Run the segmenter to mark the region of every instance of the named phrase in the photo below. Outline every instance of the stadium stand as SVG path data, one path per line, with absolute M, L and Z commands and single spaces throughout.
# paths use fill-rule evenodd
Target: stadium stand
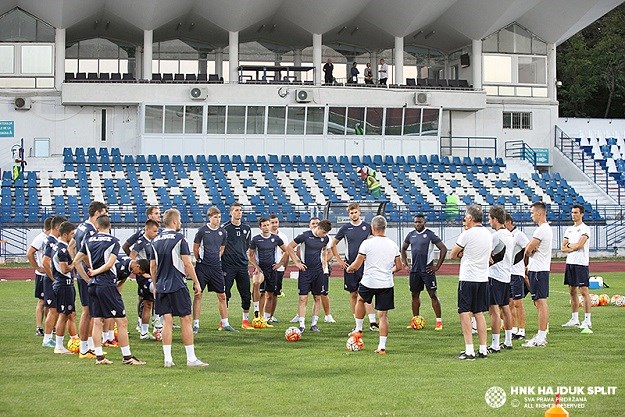
M 374 170 L 383 190 L 383 198 L 388 201 L 387 214 L 391 222 L 409 222 L 417 211 L 426 213 L 429 221 L 446 221 L 443 204 L 447 195 L 453 190 L 460 196 L 462 204 L 505 205 L 518 223 L 531 221 L 526 206 L 539 199 L 560 210 L 550 210 L 550 220 L 568 220 L 572 204 L 583 204 L 589 212 L 592 221 L 601 220 L 590 205 L 558 174 L 541 173 L 519 174 L 507 172 L 502 158 L 464 158 L 433 155 L 407 156 L 317 156 L 259 155 L 233 156 L 153 155 L 122 155 L 118 148 L 86 148 L 64 148 L 63 153 L 63 171 L 28 171 L 24 180 L 13 181 L 10 172 L 3 172 L 1 202 L 3 209 L 0 222 L 39 222 L 49 213 L 68 213 L 71 221 L 77 222 L 85 217 L 91 200 L 99 200 L 110 204 L 113 222 L 120 223 L 144 222 L 146 205 L 158 205 L 163 209 L 175 207 L 181 210 L 184 222 L 203 223 L 207 208 L 213 204 L 224 210 L 236 200 L 249 207 L 246 220 L 251 222 L 275 212 L 288 222 L 306 222 L 312 207 L 320 207 L 330 202 L 372 199 L 364 183 L 357 175 L 357 169 L 365 165 Z

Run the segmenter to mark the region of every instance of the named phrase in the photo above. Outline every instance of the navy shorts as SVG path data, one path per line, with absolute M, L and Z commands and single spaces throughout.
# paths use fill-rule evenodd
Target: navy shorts
M 362 266 L 353 273 L 344 272 L 344 289 L 350 292 L 354 292 L 358 291 L 360 282 L 362 279 L 364 270 L 364 266 Z
M 375 295 L 375 309 L 379 311 L 386 311 L 394 309 L 394 287 L 386 288 L 369 288 L 359 283 L 358 292 L 359 296 L 367 303 L 371 304 Z
M 191 315 L 192 307 L 189 289 L 184 287 L 172 293 L 157 293 L 155 305 L 155 313 L 159 315 L 171 314 L 173 316 L 185 317 Z
M 138 296 L 141 300 L 150 301 L 154 301 L 154 295 L 150 289 L 150 285 L 153 282 L 151 278 L 147 278 L 142 276 L 136 276 L 136 282 L 138 286 L 137 291 Z
M 202 293 L 206 287 L 208 292 L 222 293 L 226 291 L 224 274 L 221 268 L 211 267 L 201 263 L 197 263 L 195 268 L 198 279 L 200 283 L 200 286 Z
M 489 282 L 484 282 L 459 281 L 458 290 L 458 313 L 482 313 L 489 310 Z
M 44 303 L 45 307 L 52 308 L 56 308 L 56 295 L 53 289 L 53 281 L 51 281 L 47 275 L 43 279 L 43 285 Z
M 70 314 L 75 313 L 76 309 L 75 301 L 76 295 L 76 291 L 74 285 L 70 286 L 59 286 L 55 292 L 56 294 L 56 308 L 59 314 Z
M 283 278 L 285 273 L 285 271 L 276 271 L 276 290 L 275 294 L 278 295 L 280 295 L 282 291 L 283 282 Z
M 88 286 L 89 296 L 89 312 L 91 317 L 96 318 L 122 318 L 126 317 L 125 309 L 121 294 L 120 293 L 116 286 L 105 286 L 93 284 Z
M 78 273 L 74 270 L 73 269 L 72 273 L 75 273 L 75 280 L 77 281 L 78 287 L 79 296 L 81 304 L 84 308 L 89 306 L 89 300 L 88 283 L 82 279 Z
M 307 295 L 310 291 L 314 295 L 320 295 L 324 293 L 324 275 L 323 270 L 304 270 L 306 271 L 299 271 L 298 286 L 299 295 Z
M 241 306 L 243 310 L 249 310 L 251 303 L 251 297 L 250 276 L 247 267 L 243 268 L 240 267 L 236 268 L 232 268 L 224 266 L 225 291 L 227 300 L 231 299 L 232 295 L 231 291 L 235 281 L 236 283 L 237 289 L 241 298 Z
M 493 278 L 489 278 L 490 304 L 490 305 L 505 306 L 509 306 L 510 283 L 505 283 L 497 280 Z
M 589 273 L 589 267 L 587 266 L 572 264 L 566 264 L 565 269 L 564 280 L 564 284 L 575 287 L 588 287 L 590 278 Z
M 260 292 L 262 293 L 266 292 L 275 293 L 276 291 L 276 272 L 271 266 L 267 267 L 262 267 L 261 265 L 261 269 L 263 273 L 264 279 L 260 286 Z
M 528 275 L 530 283 L 530 289 L 532 296 L 532 300 L 545 299 L 549 297 L 549 271 L 541 271 L 537 272 L 533 271 L 529 271 Z
M 436 291 L 437 287 L 436 274 L 430 274 L 424 271 L 420 272 L 411 272 L 409 280 L 410 291 L 413 293 L 423 291 L 424 288 L 430 291 Z
M 321 295 L 325 295 L 326 296 L 328 295 L 329 285 L 329 278 L 330 274 L 328 273 L 324 273 L 323 276 L 323 289 Z
M 511 275 L 510 290 L 510 297 L 514 300 L 520 300 L 524 298 L 528 292 L 526 288 L 524 277 L 519 275 Z
M 35 298 L 39 299 L 44 300 L 44 294 L 43 281 L 46 277 L 45 275 L 41 275 L 37 273 L 35 273 L 35 285 L 34 294 Z

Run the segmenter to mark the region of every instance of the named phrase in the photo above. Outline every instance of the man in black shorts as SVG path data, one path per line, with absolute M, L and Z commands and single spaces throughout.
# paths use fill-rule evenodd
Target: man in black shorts
M 43 325 L 47 312 L 47 307 L 45 307 L 43 289 L 43 285 L 46 274 L 42 264 L 42 260 L 46 245 L 48 235 L 50 231 L 52 217 L 45 218 L 43 230 L 33 240 L 27 251 L 27 258 L 30 264 L 35 270 L 35 289 L 34 294 L 37 301 L 36 308 L 36 330 L 35 335 L 44 337 Z

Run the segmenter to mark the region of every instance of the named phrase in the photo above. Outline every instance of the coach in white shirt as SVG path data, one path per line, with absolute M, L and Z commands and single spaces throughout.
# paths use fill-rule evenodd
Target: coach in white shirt
M 455 245 L 452 249 L 451 259 L 460 259 L 460 264 L 458 294 L 458 311 L 465 343 L 465 351 L 460 354 L 459 359 L 464 360 L 473 360 L 477 357 L 474 352 L 471 321 L 472 313 L 476 320 L 479 344 L 478 357 L 483 358 L 487 357 L 487 336 L 485 319 L 483 313 L 489 310 L 489 265 L 492 249 L 492 239 L 490 231 L 481 225 L 483 214 L 481 206 L 474 205 L 467 207 L 464 219 L 465 231 L 460 234 Z
M 399 248 L 396 243 L 385 235 L 387 223 L 383 216 L 375 216 L 371 221 L 372 237 L 362 242 L 355 260 L 347 269 L 347 273 L 352 273 L 360 268 L 364 261 L 364 272 L 358 288 L 358 297 L 355 308 L 356 328 L 351 335 L 358 338 L 362 337 L 362 330 L 365 313 L 365 303 L 372 303 L 375 295 L 375 309 L 378 310 L 380 339 L 376 353 L 386 354 L 386 341 L 388 334 L 388 310 L 394 309 L 394 288 L 393 273 L 402 269 Z

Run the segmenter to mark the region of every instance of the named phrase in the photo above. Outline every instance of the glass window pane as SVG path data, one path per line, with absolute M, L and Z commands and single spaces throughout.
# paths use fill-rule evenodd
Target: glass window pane
M 345 135 L 345 123 L 346 107 L 329 107 L 328 134 L 333 135 Z
M 511 124 L 512 114 L 509 112 L 503 112 L 503 128 L 505 129 L 509 129 L 511 128 Z
M 21 56 L 22 54 L 21 71 L 22 74 L 40 74 L 53 75 L 53 45 L 21 45 Z
M 546 84 L 546 58 L 542 57 L 526 57 L 518 56 L 518 82 L 524 84 Z
M 362 107 L 348 107 L 347 128 L 347 134 L 364 134 L 364 121 L 365 109 Z
M 499 52 L 497 42 L 498 42 L 497 33 L 495 33 L 485 38 L 482 43 L 482 48 L 483 52 Z
M 512 83 L 512 56 L 490 55 L 483 55 L 483 61 L 484 65 L 483 69 L 484 75 L 484 82 L 503 83 Z
M 367 108 L 366 118 L 365 133 L 367 135 L 382 135 L 383 109 L 384 108 Z
M 185 111 L 185 134 L 202 134 L 202 126 L 203 106 L 186 106 Z
M 14 45 L 0 45 L 0 74 L 15 74 L 14 63 Z
M 285 132 L 285 123 L 286 107 L 270 106 L 268 110 L 267 134 L 279 134 L 283 135 Z
M 506 28 L 499 31 L 499 43 L 498 52 L 505 52 L 514 53 L 514 27 L 515 26 L 511 25 Z
M 439 117 L 440 113 L 438 109 L 423 109 L 422 132 L 421 134 L 424 136 L 436 136 L 440 133 L 438 132 L 439 126 Z
M 116 60 L 110 59 L 100 59 L 99 62 L 99 72 L 102 73 L 116 73 L 120 71 L 118 71 L 119 65 L 119 61 L 115 59 Z
M 162 133 L 163 129 L 163 106 L 145 105 L 145 133 Z
M 228 106 L 227 131 L 228 134 L 245 134 L 245 106 Z
M 180 63 L 180 73 L 185 74 L 197 74 L 198 72 L 198 61 L 196 60 L 181 60 Z
M 324 126 L 324 107 L 307 107 L 307 112 L 306 135 L 322 135 Z
M 524 112 L 526 113 L 522 113 L 521 122 L 521 128 L 524 129 L 531 129 L 531 116 L 532 114 L 528 112 Z
M 503 86 L 499 87 L 499 95 L 502 96 L 514 96 L 515 94 L 515 87 L 511 86 L 510 87 L 506 86 Z
M 403 108 L 386 108 L 386 118 L 385 135 L 396 135 L 398 136 L 402 134 L 402 128 Z
M 304 127 L 305 107 L 289 107 L 288 109 L 287 130 L 287 134 L 304 134 Z
M 165 126 L 164 133 L 183 133 L 184 106 L 165 106 Z
M 50 155 L 50 139 L 48 138 L 35 138 L 34 141 L 34 156 L 37 157 L 49 157 Z
M 165 73 L 178 73 L 179 64 L 177 60 L 160 60 L 159 64 L 160 66 L 160 71 L 158 72 Z
M 207 134 L 225 134 L 225 106 L 208 106 L 207 111 Z
M 544 42 L 535 37 L 533 37 L 532 42 L 532 53 L 535 54 L 546 55 L 547 53 L 547 44 Z
M 247 134 L 264 134 L 265 116 L 265 106 L 247 106 Z
M 548 96 L 548 92 L 547 88 L 533 88 L 533 96 L 536 97 L 546 97 Z
M 520 53 L 531 53 L 531 34 L 521 27 L 515 24 L 515 51 L 513 52 Z
M 421 133 L 421 108 L 405 108 L 404 126 L 403 135 L 410 135 L 419 136 Z
M 494 96 L 498 95 L 498 87 L 496 86 L 484 86 L 484 89 L 487 95 L 491 95 Z

